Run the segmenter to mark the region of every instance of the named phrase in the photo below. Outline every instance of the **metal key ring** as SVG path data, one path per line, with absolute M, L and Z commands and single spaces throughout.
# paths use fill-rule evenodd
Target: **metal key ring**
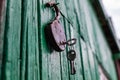
M 70 46 L 74 46 L 72 45 L 76 44 L 76 40 L 78 39 L 74 38 L 73 39 L 69 39 L 68 41 L 62 43 L 62 45 L 68 44 L 66 45 Z
M 77 39 L 75 38 L 71 39 L 66 42 L 67 45 L 72 46 L 75 44 L 76 44 Z

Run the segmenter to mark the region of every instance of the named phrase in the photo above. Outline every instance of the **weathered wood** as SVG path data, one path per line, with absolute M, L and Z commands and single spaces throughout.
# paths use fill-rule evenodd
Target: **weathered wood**
M 87 79 L 92 80 L 91 76 L 92 77 L 90 73 L 89 63 L 88 60 L 87 47 L 86 43 L 82 40 L 81 41 L 81 45 L 82 51 L 81 49 L 82 54 L 83 64 L 84 69 L 83 67 L 85 80 L 89 80 Z
M 4 46 L 3 57 L 4 58 L 3 61 L 3 66 L 2 64 L 3 70 L 2 79 L 5 80 L 12 80 L 16 79 L 19 80 L 20 78 L 19 79 L 20 73 L 19 75 L 20 69 L 19 71 L 20 65 L 20 61 L 19 57 L 20 53 L 20 39 L 21 23 L 21 1 L 17 0 L 10 0 L 5 2 L 7 2 L 7 10 L 6 14 L 7 12 L 5 27 Z
M 28 24 L 27 11 L 27 7 L 28 5 L 27 0 L 23 0 L 25 1 L 22 1 L 22 9 L 21 7 L 22 12 L 22 16 L 21 27 L 22 25 L 21 30 L 21 40 L 20 51 L 21 49 L 20 54 L 20 60 L 21 58 L 20 67 L 20 80 L 27 80 L 27 59 L 28 49 L 27 51 L 28 47 L 27 49 L 28 43 L 27 44 L 28 36 L 27 38 L 28 30 Z
M 98 40 L 98 43 L 102 43 L 102 44 L 99 44 L 99 56 L 100 56 L 99 60 L 103 63 L 103 66 L 105 67 L 107 72 L 109 73 L 110 76 L 115 79 L 115 75 L 113 75 L 113 72 L 114 74 L 116 73 L 114 73 L 114 68 L 113 67 L 115 67 L 113 66 L 113 62 L 111 61 L 112 60 L 112 57 L 111 57 L 111 52 L 107 46 L 108 46 L 107 43 L 105 42 L 105 38 L 103 37 L 103 34 L 100 33 L 98 32 L 101 32 L 101 31 L 99 31 L 100 29 L 98 29 L 96 30 L 97 40 Z M 111 66 L 111 68 L 109 66 Z M 112 67 L 113 69 L 111 69 Z M 111 74 L 110 72 L 112 72 Z M 111 75 L 113 75 L 112 77 Z M 106 59 L 106 58 L 108 58 Z M 99 36 L 99 37 L 98 36 Z M 111 70 L 111 71 L 110 70 Z
M 47 0 L 39 0 L 39 8 L 40 6 L 39 11 L 40 11 L 39 14 L 40 12 L 39 16 L 40 14 L 39 19 L 40 19 L 39 22 L 40 20 L 39 29 L 39 34 L 40 38 L 39 36 L 40 44 L 38 45 L 40 45 L 39 49 L 40 47 L 39 51 L 40 49 L 40 59 L 41 67 L 40 65 L 41 70 L 40 68 L 41 77 L 41 80 L 50 80 L 48 79 L 52 80 L 50 78 L 49 72 L 50 74 L 48 64 L 48 51 L 49 53 L 48 49 L 45 38 L 44 34 L 45 36 L 44 32 L 44 28 L 48 21 L 50 20 L 49 15 L 49 9 L 47 8 L 45 8 L 45 2 L 46 4 Z
M 51 54 L 51 50 L 53 49 L 49 48 L 48 49 L 48 44 L 46 42 L 45 38 L 44 29 L 47 23 L 55 17 L 51 14 L 53 13 L 54 14 L 50 8 L 45 8 L 45 4 L 49 1 L 47 0 L 43 0 L 45 1 L 40 1 L 41 6 L 40 10 L 41 8 L 40 12 L 41 10 L 41 25 L 40 30 L 41 28 L 40 32 L 41 31 L 40 35 L 41 37 L 40 36 L 41 40 L 40 38 L 41 42 L 41 57 L 42 55 L 41 60 L 41 65 L 42 69 L 41 72 L 42 76 L 42 80 L 59 80 L 61 79 L 60 66 L 60 57 L 58 53 L 59 52 L 53 51 Z
M 73 25 L 73 27 L 70 23 L 67 28 L 69 28 L 70 39 L 71 38 L 76 38 L 77 40 L 77 44 L 75 44 L 75 50 L 77 54 L 77 56 L 75 60 L 75 64 L 76 74 L 75 76 L 71 75 L 70 75 L 70 79 L 74 80 L 81 79 L 82 80 L 83 79 L 82 70 L 81 72 L 82 67 L 81 69 L 81 63 L 78 62 L 82 62 L 80 60 L 80 50 L 79 52 L 80 47 L 76 47 L 79 46 L 79 33 L 77 33 L 79 29 L 77 29 L 79 25 L 77 24 L 75 23 L 77 23 L 77 19 L 75 11 L 76 11 L 75 7 L 71 7 L 72 4 L 73 6 L 77 4 L 73 1 L 72 0 L 68 1 L 66 0 L 65 5 L 66 3 L 66 8 L 67 12 L 66 12 L 68 17 L 67 17 L 71 22 Z M 70 69 L 69 68 L 69 72 L 70 74 Z
M 6 7 L 5 0 L 1 0 L 0 3 L 0 79 L 1 77 L 1 72 L 2 64 L 3 54 L 3 50 L 4 36 L 4 30 L 5 20 L 6 10 L 5 12 L 6 8 L 5 5 Z
M 97 70 L 95 69 L 96 65 L 95 67 L 95 60 L 94 62 L 95 58 L 94 53 L 93 52 L 89 46 L 87 46 L 88 52 L 88 58 L 89 62 L 88 60 L 89 64 L 90 72 L 92 80 L 97 80 L 98 79 L 96 74 Z
M 21 60 L 21 64 L 20 68 L 21 66 L 20 71 L 21 69 L 20 78 L 22 80 L 27 80 L 25 79 L 31 80 L 29 79 L 34 80 L 39 80 L 40 78 L 40 71 L 39 66 L 40 68 L 39 61 L 39 53 L 38 48 L 39 50 L 38 41 L 38 26 L 37 15 L 38 17 L 37 12 L 37 0 L 35 1 L 23 1 L 22 4 L 22 11 L 23 9 L 22 16 L 23 14 L 22 23 L 21 38 L 21 57 L 20 55 Z M 30 5 L 34 5 L 33 6 L 31 10 Z
M 65 51 L 58 54 L 60 54 L 60 67 L 61 71 L 60 69 L 61 73 L 61 80 L 62 80 L 65 79 L 63 80 L 68 80 L 70 75 L 69 71 L 70 73 L 70 69 L 68 67 L 69 62 L 68 61 L 66 56 L 66 54 L 67 56 L 68 46 Z M 69 33 L 69 29 L 67 28 L 69 28 L 69 24 L 68 23 L 65 19 L 65 17 L 64 19 L 62 15 L 60 20 L 62 25 L 63 25 L 66 35 L 67 41 L 70 37 Z M 64 5 L 66 5 L 64 1 L 65 0 L 57 0 L 58 3 L 62 4 L 62 6 L 58 5 L 59 8 L 63 14 L 67 17 L 66 6 Z
M 7 6 L 6 11 L 7 15 L 6 16 L 5 27 L 4 44 L 4 48 L 2 70 L 2 80 L 99 80 L 99 75 L 98 71 L 99 65 L 102 65 L 105 71 L 110 77 L 113 80 L 117 80 L 114 65 L 113 63 L 111 54 L 112 54 L 106 39 L 100 27 L 101 26 L 93 8 L 89 0 L 56 0 L 56 2 L 60 3 L 58 6 L 62 13 L 69 19 L 72 24 L 72 25 L 62 16 L 61 15 L 60 22 L 64 28 L 67 40 L 72 39 L 70 38 L 75 38 L 77 39 L 77 43 L 75 44 L 74 48 L 77 54 L 75 61 L 75 65 L 76 73 L 75 75 L 71 75 L 70 72 L 70 66 L 69 62 L 66 57 L 67 53 L 70 49 L 70 47 L 66 47 L 65 51 L 64 51 L 60 53 L 53 50 L 46 40 L 45 36 L 44 29 L 48 23 L 54 19 L 55 13 L 52 8 L 46 8 L 45 5 L 49 0 L 9 0 L 6 2 Z

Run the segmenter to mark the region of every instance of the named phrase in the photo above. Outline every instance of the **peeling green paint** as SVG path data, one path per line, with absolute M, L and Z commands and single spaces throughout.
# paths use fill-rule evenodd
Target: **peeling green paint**
M 53 50 L 51 48 L 47 43 L 45 38 L 44 29 L 47 23 L 53 20 L 54 12 L 49 8 L 47 8 L 44 6 L 46 2 L 50 1 L 48 0 L 9 0 L 7 1 L 6 2 L 7 7 L 6 10 L 6 17 L 5 26 L 4 43 L 2 69 L 1 80 L 100 80 L 99 74 L 98 71 L 99 62 L 101 62 L 106 71 L 110 76 L 112 80 L 117 80 L 115 69 L 111 54 L 113 54 L 112 53 L 109 47 L 106 39 L 100 27 L 101 25 L 90 2 L 90 0 L 56 0 L 59 4 L 58 6 L 63 14 L 72 22 L 73 26 L 73 28 L 61 15 L 61 17 L 60 21 L 64 28 L 67 40 L 71 38 L 76 38 L 77 42 L 74 48 L 77 54 L 75 61 L 76 74 L 74 75 L 70 75 L 70 67 L 69 62 L 66 57 L 66 55 L 69 49 L 69 47 L 67 47 L 64 51 L 60 53 Z M 95 59 L 97 55 L 98 59 Z

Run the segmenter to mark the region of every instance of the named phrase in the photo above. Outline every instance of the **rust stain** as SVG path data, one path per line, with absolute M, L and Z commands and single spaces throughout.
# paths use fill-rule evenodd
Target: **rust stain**
M 0 0 L 0 21 L 2 16 L 2 11 L 3 7 L 5 4 L 4 5 L 5 1 L 6 0 Z

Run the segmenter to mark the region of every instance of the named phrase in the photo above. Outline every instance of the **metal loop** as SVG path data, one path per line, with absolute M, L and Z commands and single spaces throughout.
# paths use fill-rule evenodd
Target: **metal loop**
M 76 44 L 76 40 L 78 39 L 74 38 L 72 39 L 71 39 L 67 41 L 62 43 L 62 45 L 68 44 L 66 45 L 70 46 L 74 46 L 72 45 Z
M 54 20 L 59 20 L 60 16 L 60 11 L 58 7 L 56 6 L 60 3 L 56 3 L 53 1 L 51 1 L 45 4 L 47 5 L 45 6 L 50 7 L 54 7 L 56 14 L 56 16 Z
M 55 1 L 52 1 L 48 2 L 44 5 L 47 7 L 55 7 L 53 6 L 60 4 L 58 3 L 53 2 Z

